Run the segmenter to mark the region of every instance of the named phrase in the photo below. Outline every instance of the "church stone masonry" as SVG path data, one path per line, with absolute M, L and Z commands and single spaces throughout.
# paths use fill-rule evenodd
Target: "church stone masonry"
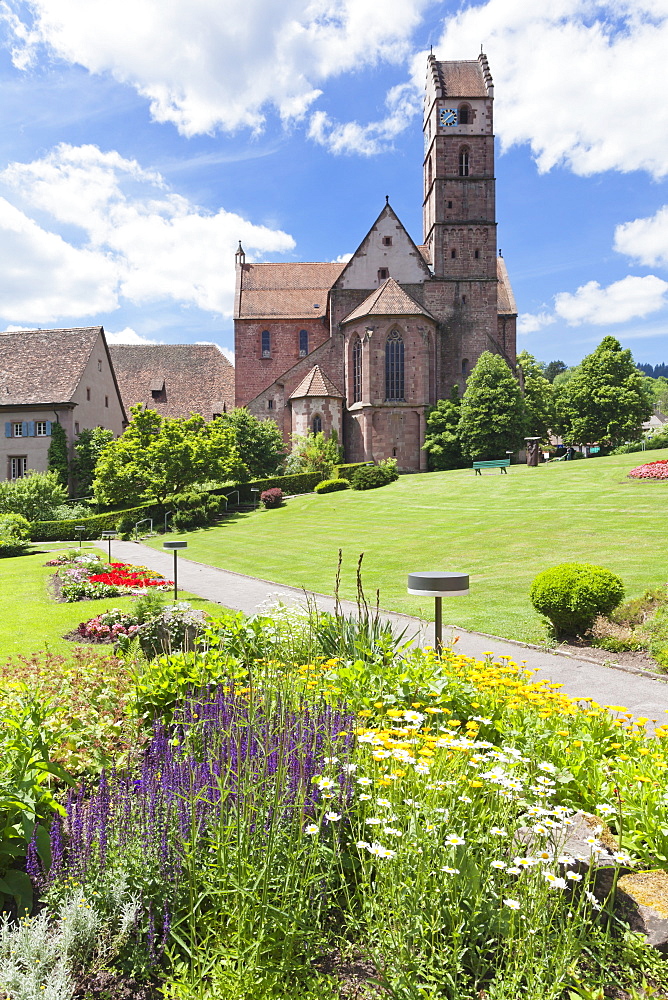
M 492 79 L 485 55 L 470 61 L 440 61 L 429 55 L 424 105 L 423 244 L 416 246 L 387 200 L 380 214 L 348 263 L 247 263 L 241 244 L 236 255 L 235 336 L 235 403 L 262 417 L 276 420 L 287 442 L 292 433 L 336 430 L 345 447 L 346 461 L 397 459 L 400 470 L 426 470 L 424 444 L 427 410 L 456 386 L 463 390 L 467 376 L 483 351 L 498 353 L 514 368 L 517 312 L 504 261 L 497 251 L 496 234 Z

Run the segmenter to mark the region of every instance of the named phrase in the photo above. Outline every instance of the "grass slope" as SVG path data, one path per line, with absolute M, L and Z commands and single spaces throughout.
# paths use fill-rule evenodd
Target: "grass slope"
M 114 597 L 101 600 L 70 603 L 56 603 L 49 594 L 48 582 L 55 569 L 43 564 L 67 546 L 60 546 L 41 547 L 39 552 L 19 557 L 0 559 L 0 658 L 21 654 L 27 655 L 47 649 L 59 653 L 72 652 L 73 643 L 64 639 L 63 635 L 73 630 L 78 624 L 114 607 L 131 608 L 133 597 Z M 221 610 L 219 606 L 179 591 L 179 597 L 190 601 L 194 606 L 213 613 Z M 102 645 L 100 649 L 109 653 L 110 646 Z
M 407 476 L 381 490 L 299 496 L 282 508 L 239 515 L 214 528 L 188 534 L 187 558 L 281 583 L 332 593 L 338 548 L 345 552 L 341 596 L 354 597 L 354 567 L 358 554 L 364 551 L 364 584 L 370 595 L 379 587 L 381 607 L 431 617 L 434 603 L 406 594 L 407 573 L 420 570 L 469 571 L 471 578 L 471 595 L 445 602 L 444 621 L 504 637 L 540 642 L 546 635 L 545 627 L 526 597 L 532 579 L 541 569 L 566 561 L 592 562 L 620 573 L 630 596 L 666 579 L 666 511 L 668 507 L 668 483 L 627 479 L 628 470 L 644 462 L 668 457 L 668 450 L 531 467 L 513 466 L 506 477 L 497 471 L 477 477 L 469 470 Z M 160 549 L 161 538 L 150 543 Z

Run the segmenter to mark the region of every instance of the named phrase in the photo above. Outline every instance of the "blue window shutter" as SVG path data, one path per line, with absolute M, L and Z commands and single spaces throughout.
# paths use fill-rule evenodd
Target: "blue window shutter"
M 36 436 L 35 422 L 31 420 L 28 424 L 28 436 Z
M 22 436 L 26 437 L 29 436 L 28 422 L 23 420 L 22 425 Z
M 5 437 L 7 438 L 11 438 L 12 436 L 12 426 L 11 422 L 6 422 L 5 425 Z
M 47 436 L 51 436 L 52 430 L 51 431 L 52 426 L 52 422 L 47 420 L 46 425 L 46 432 Z

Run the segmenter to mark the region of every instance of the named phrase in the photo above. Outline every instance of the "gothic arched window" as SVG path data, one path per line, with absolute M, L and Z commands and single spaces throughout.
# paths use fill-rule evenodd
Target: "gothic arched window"
M 459 176 L 469 176 L 469 152 L 468 147 L 462 147 L 459 154 Z
M 322 419 L 320 414 L 316 414 L 312 420 L 312 430 L 313 434 L 317 434 L 322 432 Z
M 385 354 L 385 400 L 390 401 L 404 401 L 404 342 L 398 332 L 394 331 L 387 338 Z
M 308 331 L 304 330 L 300 330 L 299 335 L 299 352 L 300 356 L 306 356 L 308 353 Z
M 270 331 L 264 330 L 261 335 L 261 351 L 263 359 L 271 356 L 271 340 Z
M 458 116 L 458 123 L 461 125 L 470 123 L 470 105 L 464 104 L 459 107 Z
M 362 344 L 360 338 L 356 336 L 352 349 L 352 401 L 355 403 L 362 401 Z

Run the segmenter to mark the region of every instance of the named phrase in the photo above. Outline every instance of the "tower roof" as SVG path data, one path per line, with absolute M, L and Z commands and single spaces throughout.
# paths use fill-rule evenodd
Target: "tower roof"
M 498 315 L 517 315 L 517 308 L 511 284 L 503 257 L 497 256 L 497 263 L 498 295 Z
M 322 370 L 319 365 L 315 365 L 307 374 L 297 387 L 291 394 L 289 398 L 301 398 L 310 396 L 317 397 L 326 397 L 330 396 L 339 398 L 343 398 L 343 394 L 337 389 L 329 378 Z
M 475 98 L 493 96 L 493 82 L 486 55 L 482 53 L 474 60 L 440 61 L 432 54 L 428 57 L 427 82 L 427 89 L 432 91 L 432 97 Z
M 388 278 L 348 315 L 340 322 L 345 323 L 353 322 L 367 316 L 376 315 L 392 316 L 401 315 L 422 315 L 435 322 L 434 317 L 399 285 L 396 280 L 392 277 Z

